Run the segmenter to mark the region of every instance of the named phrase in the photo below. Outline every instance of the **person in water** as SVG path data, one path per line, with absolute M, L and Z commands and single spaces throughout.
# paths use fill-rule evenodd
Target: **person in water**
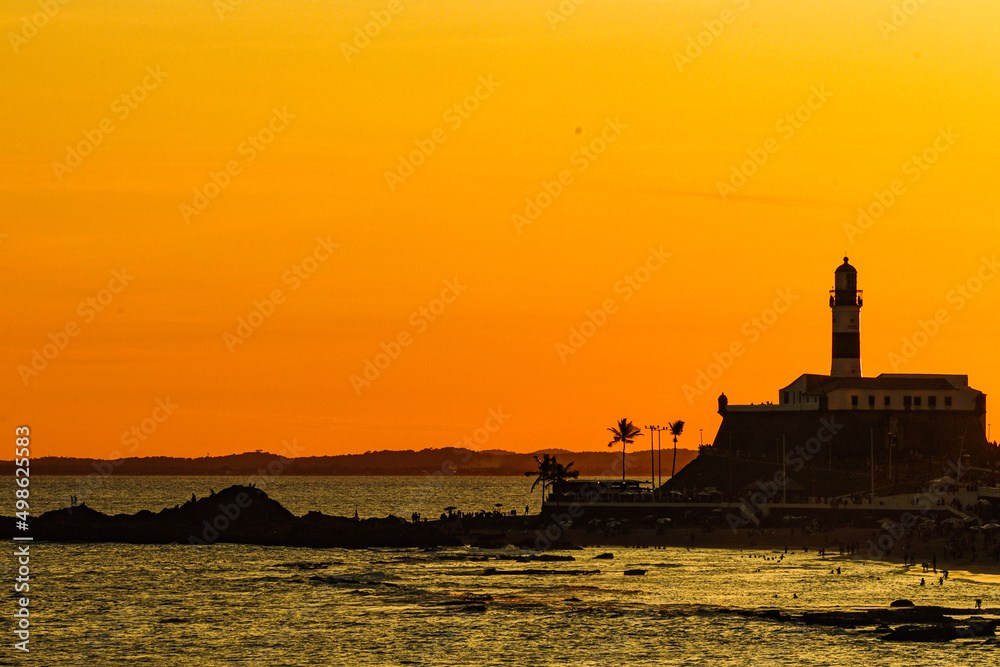
M 925 586 L 925 579 L 921 577 L 920 586 Z

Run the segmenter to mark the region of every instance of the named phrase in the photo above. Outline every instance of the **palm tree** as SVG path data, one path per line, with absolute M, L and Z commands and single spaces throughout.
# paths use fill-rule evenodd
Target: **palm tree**
M 553 466 L 551 476 L 551 483 L 553 487 L 558 483 L 570 479 L 574 479 L 579 477 L 579 471 L 569 469 L 574 465 L 573 461 L 565 465 L 556 462 L 556 457 L 553 455 L 552 462 Z
M 536 478 L 531 488 L 532 493 L 536 486 L 541 484 L 543 503 L 546 488 L 552 488 L 557 482 L 579 477 L 579 471 L 570 470 L 574 462 L 564 465 L 559 463 L 554 455 L 544 454 L 540 460 L 537 456 L 533 457 L 538 464 L 537 470 L 523 473 L 528 477 L 534 476 Z
M 537 455 L 533 456 L 538 465 L 537 471 L 528 471 L 524 473 L 526 477 L 534 476 L 535 480 L 530 490 L 532 493 L 536 486 L 541 484 L 542 502 L 544 502 L 545 490 L 552 473 L 553 457 L 548 454 L 544 454 L 541 460 Z
M 669 429 L 670 433 L 673 437 L 674 448 L 673 451 L 673 460 L 671 474 L 671 479 L 674 476 L 676 467 L 677 440 L 680 435 L 682 435 L 685 421 L 679 420 L 669 424 Z
M 625 481 L 625 445 L 634 443 L 634 437 L 643 435 L 643 433 L 628 420 L 624 418 L 617 423 L 616 427 L 607 429 L 613 433 L 614 439 L 608 444 L 609 448 L 618 442 L 622 443 L 623 485 Z

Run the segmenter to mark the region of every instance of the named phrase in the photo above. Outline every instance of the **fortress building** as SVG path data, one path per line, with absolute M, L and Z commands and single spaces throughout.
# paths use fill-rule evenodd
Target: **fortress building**
M 724 394 L 719 398 L 719 412 L 723 419 L 713 444 L 702 449 L 698 458 L 679 472 L 672 482 L 673 488 L 713 487 L 736 495 L 780 471 L 789 479 L 786 492 L 809 496 L 828 496 L 871 491 L 873 472 L 876 493 L 909 492 L 946 473 L 956 477 L 960 465 L 992 470 L 999 464 L 997 447 L 986 441 L 986 395 L 970 386 L 967 375 L 893 374 L 864 377 L 861 370 L 860 345 L 862 291 L 858 289 L 858 272 L 845 259 L 835 272 L 829 303 L 832 311 L 832 361 L 830 375 L 804 374 L 777 392 L 777 401 L 753 405 L 730 404 Z

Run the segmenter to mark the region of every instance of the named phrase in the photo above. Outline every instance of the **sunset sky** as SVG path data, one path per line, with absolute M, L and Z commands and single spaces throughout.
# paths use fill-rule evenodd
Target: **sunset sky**
M 472 444 L 476 449 L 604 448 L 617 418 L 641 425 L 685 419 L 681 447 L 711 441 L 719 424 L 715 398 L 724 390 L 733 404 L 767 401 L 802 372 L 830 372 L 830 289 L 845 252 L 860 274 L 863 372 L 965 373 L 993 407 L 1000 389 L 997 162 L 1000 146 L 1000 5 L 990 0 L 912 3 L 877 0 L 654 0 L 413 0 L 291 1 L 7 0 L 1 9 L 0 256 L 4 274 L 0 419 L 12 439 L 16 425 L 32 426 L 36 456 L 219 455 L 257 449 L 278 452 L 293 439 L 304 456 Z M 719 357 L 727 363 L 719 378 L 696 381 Z

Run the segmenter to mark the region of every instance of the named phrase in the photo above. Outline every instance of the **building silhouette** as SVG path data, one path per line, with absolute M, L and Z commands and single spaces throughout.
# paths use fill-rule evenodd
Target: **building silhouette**
M 858 289 L 858 272 L 846 259 L 835 271 L 835 282 L 829 301 L 832 312 L 832 359 L 830 375 L 804 374 L 777 392 L 776 401 L 746 405 L 735 404 L 723 394 L 719 399 L 719 412 L 723 420 L 712 444 L 701 449 L 698 458 L 679 472 L 671 483 L 672 489 L 713 487 L 736 496 L 779 473 L 788 480 L 782 493 L 803 496 L 832 496 L 859 492 L 896 493 L 915 491 L 940 476 L 960 477 L 965 466 L 993 471 L 998 463 L 997 448 L 986 440 L 986 394 L 969 386 L 968 375 L 884 374 L 874 377 L 863 377 L 860 352 L 862 291 Z

